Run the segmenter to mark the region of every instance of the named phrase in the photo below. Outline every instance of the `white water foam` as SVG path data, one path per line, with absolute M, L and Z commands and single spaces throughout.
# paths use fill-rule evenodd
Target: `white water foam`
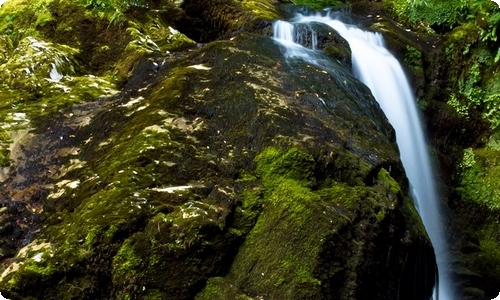
M 442 219 L 438 203 L 438 195 L 435 183 L 435 178 L 430 159 L 416 104 L 407 79 L 397 59 L 385 48 L 383 38 L 381 34 L 361 30 L 355 26 L 345 24 L 327 16 L 305 16 L 299 15 L 294 19 L 294 23 L 321 23 L 329 26 L 340 34 L 349 43 L 352 53 L 353 74 L 368 86 L 392 125 L 395 129 L 402 162 L 411 186 L 412 195 L 417 208 L 435 250 L 439 276 L 439 285 L 434 294 L 434 299 L 445 300 L 455 300 L 450 277 L 448 271 L 449 259 L 447 255 L 447 244 L 442 224 Z M 303 55 L 303 59 L 307 61 L 311 55 L 310 51 L 301 51 L 303 47 L 295 43 L 294 24 L 278 20 L 274 25 L 275 38 L 286 47 L 286 56 L 296 57 Z

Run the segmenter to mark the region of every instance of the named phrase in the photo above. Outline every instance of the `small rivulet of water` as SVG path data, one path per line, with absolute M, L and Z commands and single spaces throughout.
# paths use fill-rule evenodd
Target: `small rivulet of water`
M 410 183 L 413 200 L 434 247 L 438 267 L 439 285 L 435 290 L 433 298 L 441 300 L 454 300 L 452 285 L 448 271 L 449 259 L 447 255 L 447 247 L 439 205 L 438 193 L 435 184 L 435 175 L 433 170 L 416 104 L 407 79 L 399 62 L 385 47 L 382 35 L 378 33 L 364 31 L 353 25 L 346 24 L 330 16 L 314 15 L 305 16 L 298 14 L 291 22 L 279 21 L 274 22 L 274 38 L 285 47 L 285 56 L 299 58 L 322 67 L 312 54 L 312 50 L 305 48 L 297 43 L 303 39 L 303 32 L 296 29 L 298 25 L 311 24 L 325 24 L 337 32 L 349 43 L 352 54 L 352 73 L 361 81 L 371 89 L 372 93 L 392 125 L 395 129 L 397 141 L 403 165 Z M 312 33 L 310 38 L 317 38 Z M 316 45 L 314 40 L 311 44 Z

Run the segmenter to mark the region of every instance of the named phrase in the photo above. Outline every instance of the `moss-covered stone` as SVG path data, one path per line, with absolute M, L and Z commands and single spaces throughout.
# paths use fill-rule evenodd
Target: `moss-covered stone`
M 484 149 L 478 149 L 474 151 L 472 149 L 468 149 L 468 151 L 464 151 L 464 156 L 461 165 L 463 169 L 461 176 L 462 180 L 461 184 L 458 188 L 464 200 L 477 202 L 477 204 L 486 206 L 489 210 L 496 211 L 500 210 L 500 191 L 499 191 L 496 183 L 500 176 L 498 164 L 498 152 L 494 150 Z
M 300 62 L 288 63 L 282 56 L 278 45 L 269 37 L 242 33 L 228 40 L 216 41 L 177 58 L 161 56 L 163 46 L 145 43 L 141 48 L 154 56 L 140 60 L 121 93 L 89 101 L 64 110 L 60 115 L 38 115 L 37 128 L 15 151 L 40 162 L 29 161 L 29 168 L 13 167 L 21 175 L 28 170 L 38 175 L 20 182 L 41 193 L 18 192 L 9 180 L 5 186 L 28 199 L 35 212 L 23 212 L 46 225 L 35 240 L 49 242 L 52 249 L 39 266 L 18 255 L 25 266 L 6 275 L 0 283 L 1 294 L 48 299 L 70 298 L 69 290 L 76 291 L 75 298 L 115 299 L 160 298 L 190 299 L 226 293 L 242 299 L 261 296 L 288 299 L 300 297 L 311 299 L 332 294 L 340 299 L 365 298 L 375 290 L 373 299 L 396 298 L 399 282 L 409 282 L 416 277 L 408 273 L 403 260 L 423 249 L 428 258 L 420 261 L 434 271 L 432 250 L 422 232 L 411 229 L 421 223 L 405 210 L 407 189 L 394 142 L 394 134 L 367 88 L 354 79 L 346 68 L 335 62 L 328 71 Z M 98 43 L 99 48 L 89 47 L 98 58 L 94 62 L 107 57 L 106 43 Z M 139 41 L 152 35 L 128 23 Z M 105 73 L 115 67 L 116 59 L 96 68 Z M 132 69 L 134 58 L 123 69 L 125 74 Z M 90 65 L 78 64 L 86 71 L 92 69 Z M 423 294 L 430 294 L 430 286 L 424 286 Z M 33 221 L 30 230 L 40 224 Z
M 314 170 L 316 162 L 305 153 L 298 149 L 281 150 L 276 148 L 268 148 L 256 157 L 257 171 L 265 189 L 260 195 L 257 222 L 248 234 L 233 263 L 229 274 L 223 278 L 211 278 L 202 292 L 197 295 L 197 299 L 209 299 L 213 297 L 243 299 L 265 296 L 272 298 L 291 299 L 315 299 L 327 296 L 323 293 L 340 297 L 365 297 L 355 284 L 360 268 L 368 267 L 373 262 L 364 262 L 362 256 L 371 252 L 363 247 L 367 239 L 376 237 L 376 228 L 394 218 L 394 210 L 399 207 L 402 195 L 399 185 L 384 169 L 379 172 L 378 183 L 375 188 L 363 187 L 350 187 L 341 183 L 331 182 L 323 184 L 321 189 L 311 189 L 316 181 L 312 173 L 306 170 Z M 425 240 L 426 234 L 417 214 L 410 201 L 406 197 L 403 215 L 411 222 L 405 234 L 404 241 L 408 245 L 419 239 Z M 346 250 L 336 243 L 354 223 L 363 231 L 356 244 L 360 252 L 345 253 L 349 259 L 338 256 Z M 368 216 L 376 222 L 365 223 L 363 219 Z M 336 252 L 330 253 L 333 249 L 326 245 L 335 245 Z M 410 250 L 411 256 L 422 250 Z M 431 274 L 426 273 L 423 277 L 410 279 L 420 280 Z M 426 294 L 431 293 L 431 286 L 427 286 Z M 336 282 L 338 287 L 330 286 L 330 282 Z M 349 261 L 348 265 L 342 265 L 344 260 Z M 342 285 L 336 280 L 342 279 Z

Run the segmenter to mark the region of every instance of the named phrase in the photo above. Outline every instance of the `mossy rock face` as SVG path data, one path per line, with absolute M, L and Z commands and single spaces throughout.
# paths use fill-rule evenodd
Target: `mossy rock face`
M 259 297 L 281 298 L 395 299 L 418 293 L 409 286 L 422 278 L 433 278 L 435 263 L 432 247 L 407 196 L 408 189 L 394 140 L 394 133 L 367 88 L 354 78 L 344 66 L 333 61 L 331 70 L 323 70 L 301 61 L 285 61 L 279 46 L 268 37 L 242 33 L 230 39 L 213 42 L 177 58 L 158 55 L 140 59 L 122 93 L 77 105 L 61 112 L 64 118 L 44 117 L 39 122 L 40 126 L 20 143 L 18 153 L 34 159 L 26 166 L 14 166 L 21 176 L 31 171 L 29 181 L 20 181 L 29 188 L 16 195 L 32 205 L 22 215 L 33 219 L 27 232 L 20 225 L 14 229 L 27 240 L 46 247 L 16 254 L 17 269 L 4 274 L 0 282 L 0 289 L 7 298 L 69 299 L 90 297 L 96 299 L 210 298 L 214 295 L 244 299 Z M 420 294 L 415 299 L 423 299 L 431 294 L 432 284 L 417 284 Z M 11 191 L 21 185 L 12 177 L 3 185 Z M 5 213 L 11 220 L 16 216 L 10 207 Z
M 358 186 L 352 187 L 336 182 L 322 183 L 320 189 L 311 189 L 316 181 L 313 170 L 316 163 L 309 155 L 295 148 L 285 151 L 274 148 L 268 148 L 256 157 L 258 177 L 262 179 L 262 191 L 259 200 L 261 213 L 235 258 L 228 275 L 222 278 L 212 278 L 196 299 L 257 299 L 264 296 L 273 299 L 353 299 L 386 299 L 398 296 L 406 298 L 424 299 L 431 294 L 432 284 L 419 291 L 415 291 L 410 286 L 416 282 L 424 282 L 435 271 L 426 269 L 435 263 L 432 259 L 426 260 L 426 255 L 434 256 L 425 237 L 425 231 L 413 206 L 404 198 L 405 208 L 399 207 L 402 194 L 398 183 L 388 175 L 387 170 L 381 169 L 374 186 Z M 414 221 L 413 225 L 407 224 L 407 228 L 397 243 L 391 242 L 395 237 L 385 231 L 390 228 L 395 229 L 397 224 L 402 225 L 405 219 Z M 402 280 L 397 284 L 391 283 L 391 279 L 379 273 L 383 263 Z M 401 258 L 396 257 L 405 252 L 412 269 L 401 268 Z M 374 258 L 388 250 L 392 253 L 381 263 Z M 243 198 L 243 205 L 256 202 L 255 197 Z M 375 245 L 386 244 L 387 250 L 376 249 Z M 295 168 L 304 172 L 294 172 Z M 370 284 L 359 284 L 366 281 Z
M 147 10 L 137 3 L 128 5 L 123 2 L 103 2 L 97 7 L 92 6 L 93 1 L 35 1 L 13 0 L 3 4 L 0 13 L 0 27 L 2 31 L 0 46 L 1 75 L 0 96 L 2 98 L 0 118 L 2 125 L 0 131 L 0 181 L 6 180 L 10 164 L 17 159 L 12 151 L 17 141 L 31 128 L 36 128 L 40 119 L 46 115 L 60 114 L 62 109 L 74 104 L 94 100 L 97 96 L 113 94 L 116 83 L 124 84 L 141 58 L 146 55 L 153 55 L 168 51 L 185 50 L 194 45 L 193 41 L 174 29 L 165 21 L 155 21 L 159 13 L 164 20 L 179 12 L 172 3 L 155 3 L 155 10 Z M 118 6 L 112 10 L 112 4 Z M 140 7 L 140 11 L 131 9 Z
M 460 166 L 460 177 L 461 181 L 457 189 L 457 193 L 463 200 L 453 206 L 466 223 L 459 228 L 465 231 L 468 238 L 460 244 L 463 253 L 461 258 L 468 271 L 460 275 L 466 283 L 466 287 L 474 287 L 483 291 L 486 298 L 494 296 L 497 292 L 495 287 L 498 283 L 499 271 L 496 267 L 500 259 L 498 248 L 500 241 L 498 222 L 500 213 L 499 189 L 497 183 L 499 174 L 498 155 L 498 150 L 487 148 L 475 149 L 469 148 L 464 151 Z M 476 275 L 480 273 L 480 278 Z
M 0 166 L 7 168 L 1 173 L 8 173 L 8 168 L 12 161 L 18 160 L 13 151 L 14 144 L 26 134 L 28 129 L 35 127 L 42 117 L 59 113 L 60 110 L 73 104 L 92 100 L 101 95 L 114 93 L 115 85 L 106 78 L 100 78 L 82 74 L 80 66 L 75 57 L 79 54 L 79 50 L 67 46 L 46 42 L 32 37 L 28 37 L 19 41 L 16 47 L 7 52 L 7 59 L 0 67 L 0 79 L 2 83 L 0 90 L 1 102 L 0 121 L 2 125 L 0 129 Z M 1 182 L 5 180 L 5 174 L 0 175 Z M 10 40 L 7 36 L 5 40 L 8 47 Z

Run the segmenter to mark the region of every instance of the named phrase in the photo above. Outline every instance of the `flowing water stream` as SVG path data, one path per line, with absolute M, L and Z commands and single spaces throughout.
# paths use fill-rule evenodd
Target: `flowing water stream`
M 400 64 L 394 56 L 385 48 L 382 34 L 360 30 L 355 26 L 346 24 L 329 16 L 314 15 L 310 16 L 297 15 L 291 22 L 281 21 L 276 21 L 274 25 L 274 38 L 286 48 L 285 56 L 299 58 L 323 68 L 326 66 L 314 55 L 315 51 L 304 47 L 297 43 L 302 39 L 303 31 L 296 31 L 297 25 L 320 23 L 329 26 L 337 32 L 349 43 L 352 53 L 352 71 L 357 78 L 368 86 L 395 130 L 402 162 L 409 180 L 413 200 L 434 247 L 438 266 L 439 284 L 435 290 L 433 298 L 437 300 L 451 300 L 455 299 L 448 270 L 447 246 L 438 201 L 438 194 L 435 184 L 435 178 L 416 104 L 408 82 Z M 316 38 L 316 33 L 308 33 L 312 40 Z M 317 43 L 313 40 L 310 44 L 315 48 Z

